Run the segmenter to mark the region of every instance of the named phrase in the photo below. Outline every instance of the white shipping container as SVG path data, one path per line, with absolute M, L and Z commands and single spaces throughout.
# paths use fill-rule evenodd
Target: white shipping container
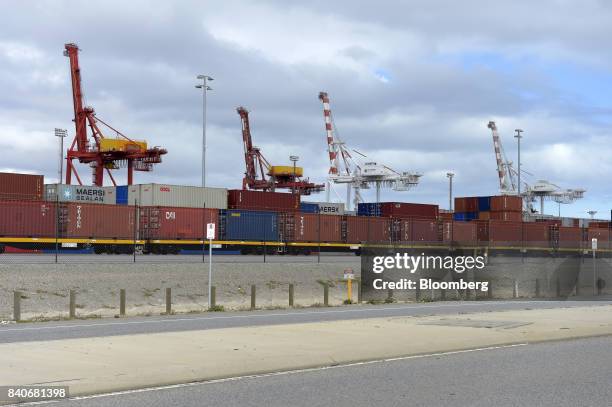
M 319 213 L 329 215 L 345 215 L 345 203 L 325 202 L 306 202 L 316 204 L 319 206 Z
M 128 205 L 133 205 L 135 200 L 139 206 L 168 206 L 194 208 L 208 208 L 227 209 L 227 189 L 221 188 L 206 188 L 191 186 L 185 186 L 162 184 L 140 184 L 128 186 Z
M 45 184 L 45 200 L 49 201 L 70 202 L 75 202 L 101 204 L 116 204 L 116 192 L 115 187 L 107 187 L 87 186 L 77 185 L 55 184 Z

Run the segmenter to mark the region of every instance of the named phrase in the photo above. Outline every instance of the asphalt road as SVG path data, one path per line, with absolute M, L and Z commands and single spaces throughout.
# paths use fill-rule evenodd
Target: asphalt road
M 319 262 L 326 263 L 359 262 L 361 258 L 351 253 L 321 253 L 320 259 L 316 252 L 308 256 L 302 255 L 265 255 L 213 254 L 213 262 L 220 263 L 315 263 Z M 84 254 L 59 254 L 57 263 L 64 264 L 119 263 L 134 263 L 134 255 Z M 5 253 L 0 255 L 0 265 L 41 264 L 55 264 L 55 255 L 38 253 L 26 254 Z M 158 255 L 136 255 L 136 263 L 199 263 L 203 262 L 202 254 Z M 207 253 L 204 257 L 204 261 L 209 262 Z
M 553 342 L 438 354 L 291 372 L 148 389 L 55 402 L 49 405 L 74 407 L 191 406 L 332 406 L 337 407 L 386 406 L 610 406 L 612 402 L 612 337 L 600 337 L 561 342 Z
M 151 317 L 138 317 L 122 319 L 78 320 L 72 321 L 25 323 L 0 325 L 0 343 L 55 340 L 61 339 L 168 332 L 252 326 L 287 324 L 368 318 L 410 316 L 441 315 L 480 312 L 524 309 L 573 307 L 578 306 L 612 304 L 612 299 L 598 301 L 528 301 L 522 300 L 500 301 L 471 301 L 406 304 L 370 305 L 318 308 L 243 312 L 211 313 L 206 314 Z

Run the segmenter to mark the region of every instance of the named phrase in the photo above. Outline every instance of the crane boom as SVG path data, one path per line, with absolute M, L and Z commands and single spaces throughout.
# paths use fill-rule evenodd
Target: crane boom
M 501 193 L 515 193 L 518 189 L 514 180 L 514 175 L 512 171 L 511 163 L 507 159 L 504 152 L 496 125 L 494 121 L 489 121 L 489 122 L 487 127 L 492 130 L 493 143 L 497 166 L 498 175 Z

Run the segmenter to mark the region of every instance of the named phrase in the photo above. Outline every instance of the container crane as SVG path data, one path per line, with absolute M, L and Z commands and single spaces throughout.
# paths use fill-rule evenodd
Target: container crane
M 245 108 L 241 106 L 236 109 L 241 119 L 245 162 L 246 169 L 242 187 L 244 189 L 269 191 L 273 192 L 277 189 L 288 189 L 295 193 L 302 195 L 309 195 L 315 192 L 323 191 L 324 185 L 311 183 L 308 178 L 303 178 L 303 168 L 294 166 L 273 166 L 266 159 L 259 148 L 253 145 L 250 129 L 249 116 L 249 111 Z
M 376 202 L 379 202 L 381 187 L 388 187 L 398 191 L 406 191 L 418 185 L 421 174 L 407 171 L 399 172 L 385 165 L 372 161 L 368 161 L 361 165 L 354 160 L 345 142 L 340 139 L 334 122 L 327 92 L 319 92 L 319 99 L 323 105 L 323 109 L 330 167 L 328 172 L 327 189 L 327 201 L 330 200 L 330 191 L 331 183 L 347 185 L 346 208 L 351 209 L 351 191 L 354 190 L 353 201 L 355 209 L 362 200 L 361 189 L 369 189 L 372 184 L 376 187 Z M 367 159 L 367 156 L 353 149 L 356 153 Z
M 162 163 L 162 155 L 166 154 L 167 150 L 159 147 L 147 148 L 147 141 L 139 141 L 129 138 L 99 118 L 92 107 L 84 105 L 81 83 L 81 72 L 78 57 L 79 48 L 76 44 L 70 43 L 65 45 L 64 55 L 68 57 L 70 61 L 73 101 L 74 108 L 75 136 L 67 153 L 66 184 L 71 184 L 73 172 L 79 184 L 83 184 L 72 161 L 76 159 L 81 163 L 88 164 L 92 168 L 93 185 L 103 186 L 105 169 L 114 186 L 116 183 L 110 171 L 123 167 L 127 167 L 127 182 L 130 186 L 133 182 L 133 171 L 151 171 L 154 164 Z M 99 123 L 115 133 L 117 138 L 106 138 L 100 130 Z M 87 130 L 88 125 L 92 134 L 92 139 L 88 139 Z
M 572 203 L 578 199 L 584 198 L 585 189 L 562 189 L 558 186 L 546 180 L 538 180 L 533 185 L 523 182 L 521 194 L 523 198 L 523 204 L 529 215 L 537 212 L 533 205 L 536 200 L 540 199 L 540 215 L 544 215 L 544 201 L 548 199 L 561 204 L 567 204 Z M 501 141 L 496 125 L 494 121 L 489 121 L 487 126 L 492 132 L 493 142 L 500 188 L 500 193 L 504 195 L 518 195 L 518 190 L 515 178 L 519 173 L 513 166 L 512 161 L 508 160 L 503 149 Z M 521 173 L 525 172 L 521 169 Z

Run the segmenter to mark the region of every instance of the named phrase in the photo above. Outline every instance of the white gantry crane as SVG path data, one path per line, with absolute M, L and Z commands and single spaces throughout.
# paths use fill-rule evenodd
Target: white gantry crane
M 330 166 L 328 173 L 326 192 L 326 200 L 330 201 L 330 190 L 331 184 L 346 184 L 347 188 L 346 203 L 347 210 L 350 210 L 352 202 L 355 209 L 362 200 L 361 189 L 369 189 L 373 184 L 376 189 L 376 202 L 380 202 L 380 193 L 381 187 L 390 188 L 397 191 L 406 191 L 417 185 L 422 174 L 411 172 L 399 172 L 385 165 L 372 161 L 366 161 L 362 165 L 355 161 L 346 145 L 339 137 L 333 118 L 329 102 L 329 98 L 327 92 L 319 92 L 319 98 L 323 104 L 323 108 Z M 352 150 L 364 158 L 368 157 L 357 151 Z
M 534 184 L 529 184 L 522 181 L 521 192 L 525 209 L 531 214 L 536 212 L 533 205 L 536 200 L 540 199 L 540 215 L 544 215 L 544 200 L 551 200 L 560 204 L 567 204 L 572 203 L 578 199 L 584 198 L 585 189 L 563 189 L 556 185 L 546 180 L 537 180 Z M 496 125 L 494 121 L 490 121 L 487 126 L 492 132 L 499 181 L 500 193 L 504 195 L 518 195 L 518 191 L 516 179 L 518 175 L 518 171 L 513 166 L 512 161 L 508 160 L 503 149 L 501 141 Z M 526 173 L 522 169 L 520 173 Z

